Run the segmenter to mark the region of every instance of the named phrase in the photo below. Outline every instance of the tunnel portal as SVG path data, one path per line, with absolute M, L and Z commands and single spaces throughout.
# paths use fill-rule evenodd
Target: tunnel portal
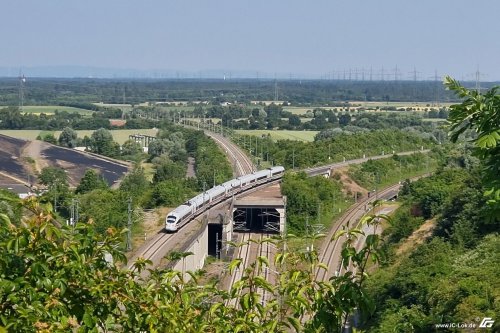
M 285 215 L 285 198 L 281 195 L 280 184 L 275 184 L 236 199 L 232 202 L 232 209 L 233 231 L 248 232 L 279 233 L 284 231 Z

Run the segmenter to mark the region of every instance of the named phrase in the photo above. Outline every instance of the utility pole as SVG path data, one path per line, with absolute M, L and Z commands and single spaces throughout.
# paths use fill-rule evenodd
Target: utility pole
M 26 80 L 26 79 L 24 75 L 20 70 L 19 75 L 19 111 L 22 111 L 24 102 L 24 87 Z
M 71 200 L 70 213 L 70 223 L 72 227 L 74 227 L 75 219 L 75 209 L 74 211 L 75 203 L 75 199 L 73 199 Z
M 129 251 L 132 249 L 131 238 L 132 218 L 131 220 L 132 206 L 132 199 L 133 198 L 129 197 L 128 202 L 128 218 L 127 229 L 128 227 L 127 235 L 127 239 L 126 250 Z
M 278 100 L 278 86 L 277 81 L 275 78 L 274 93 L 274 101 L 277 102 Z
M 54 212 L 57 212 L 57 184 L 54 190 Z

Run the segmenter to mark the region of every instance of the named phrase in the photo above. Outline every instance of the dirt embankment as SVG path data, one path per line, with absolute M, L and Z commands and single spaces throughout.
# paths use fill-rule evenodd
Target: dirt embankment
M 43 150 L 43 141 L 35 140 L 28 143 L 21 152 L 22 156 L 27 156 L 33 160 L 33 164 L 31 167 L 33 175 L 34 174 L 41 172 L 42 169 L 49 166 L 49 163 L 42 158 L 41 154 Z
M 428 220 L 423 224 L 416 230 L 403 242 L 401 244 L 396 250 L 396 254 L 399 255 L 407 253 L 416 247 L 424 242 L 430 237 L 432 236 L 434 229 L 436 225 L 436 219 Z
M 330 177 L 340 181 L 343 185 L 343 192 L 349 195 L 353 195 L 356 193 L 361 193 L 361 197 L 357 197 L 359 199 L 367 196 L 368 190 L 364 188 L 354 181 L 350 177 L 348 173 L 348 166 L 343 168 L 335 169 Z

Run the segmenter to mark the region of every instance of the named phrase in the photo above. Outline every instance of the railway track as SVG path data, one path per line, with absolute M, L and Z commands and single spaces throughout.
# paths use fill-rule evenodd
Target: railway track
M 259 256 L 264 257 L 268 259 L 269 265 L 260 269 L 263 274 L 264 279 L 273 285 L 275 285 L 277 276 L 274 274 L 275 272 L 273 268 L 274 259 L 276 252 L 276 247 L 272 243 L 268 241 L 263 241 L 273 235 L 265 233 L 261 235 L 259 250 Z M 261 296 L 261 304 L 264 306 L 274 295 L 268 291 L 260 287 L 259 292 Z
M 222 148 L 233 163 L 235 170 L 235 175 L 240 176 L 245 175 L 251 173 L 255 170 L 254 166 L 252 162 L 248 157 L 238 146 L 233 143 L 228 139 L 218 134 L 209 131 L 205 131 L 205 134 L 209 136 Z
M 398 193 L 400 184 L 396 184 L 385 189 L 379 192 L 377 196 L 366 198 L 353 206 L 338 220 L 330 231 L 320 252 L 320 262 L 324 263 L 328 267 L 328 271 L 324 269 L 318 269 L 316 272 L 316 279 L 319 281 L 326 281 L 332 274 L 339 275 L 342 271 L 342 264 L 340 252 L 343 244 L 346 240 L 345 235 L 334 240 L 330 241 L 334 235 L 344 227 L 352 227 L 353 224 L 359 223 L 359 219 L 365 214 L 368 208 L 368 205 L 378 199 L 382 199 L 392 197 Z
M 246 233 L 241 233 L 241 241 L 235 258 L 240 258 L 241 262 L 238 268 L 229 276 L 229 280 L 227 284 L 227 289 L 230 290 L 234 284 L 241 280 L 246 270 L 256 261 L 258 257 L 266 257 L 270 263 L 269 267 L 260 267 L 255 273 L 262 276 L 269 282 L 273 284 L 274 280 L 270 270 L 272 266 L 271 265 L 274 259 L 274 252 L 272 243 L 263 240 L 271 237 L 271 234 L 265 233 L 256 233 L 248 232 Z M 240 288 L 237 292 L 236 296 L 227 302 L 227 306 L 237 306 L 237 303 L 240 297 L 245 290 Z M 270 298 L 271 296 L 266 290 L 260 288 L 256 291 L 261 295 L 261 302 L 263 306 Z
M 215 141 L 218 146 L 223 149 L 223 150 L 233 164 L 234 175 L 237 177 L 244 175 L 249 174 L 255 171 L 256 169 L 253 163 L 249 157 L 235 144 L 229 139 L 220 134 L 204 129 L 203 128 L 204 133 Z M 200 130 L 200 127 L 197 128 L 191 124 L 184 122 L 183 125 L 187 127 Z
M 135 270 L 133 266 L 136 260 L 140 258 L 151 260 L 155 266 L 157 265 L 162 258 L 162 253 L 161 249 L 169 243 L 173 242 L 174 234 L 169 234 L 161 232 L 153 237 L 149 242 L 143 245 L 138 251 L 129 261 L 127 268 L 130 270 Z
M 230 276 L 228 286 L 228 290 L 230 290 L 236 282 L 241 280 L 245 270 L 249 265 L 250 251 L 251 244 L 254 244 L 250 240 L 250 233 L 242 233 L 241 240 L 238 249 L 237 254 L 234 258 L 240 258 L 242 261 L 238 268 L 236 268 Z M 237 296 L 231 299 L 227 302 L 227 305 L 235 307 L 239 298 L 241 294 L 242 290 L 240 288 L 237 292 Z
M 260 234 L 251 233 L 247 234 L 242 234 L 242 241 L 243 245 L 239 248 L 237 257 L 242 258 L 242 263 L 239 270 L 231 278 L 229 289 L 234 282 L 240 280 L 246 267 L 255 261 L 258 255 L 266 256 L 271 264 L 276 251 L 272 244 L 267 242 L 258 244 L 248 241 L 253 237 L 261 240 L 269 234 Z M 128 269 L 132 268 L 134 263 L 137 258 L 141 257 L 152 261 L 154 266 L 158 265 L 167 250 L 169 246 L 179 242 L 179 232 L 175 234 L 166 234 L 160 232 L 150 241 L 141 248 L 136 255 L 133 256 L 129 262 Z M 211 137 L 224 151 L 230 160 L 234 162 L 234 169 L 236 176 L 239 176 L 251 173 L 255 170 L 253 163 L 241 149 L 227 138 L 219 134 L 209 131 L 205 131 L 205 134 Z M 369 159 L 369 158 L 351 161 L 347 161 L 330 165 L 306 170 L 311 176 L 323 172 L 327 169 L 361 162 Z M 268 267 L 263 273 L 267 281 L 271 282 L 276 278 L 276 274 L 272 274 L 272 267 Z M 264 304 L 271 295 L 266 291 L 262 289 L 262 300 Z M 334 253 L 337 249 L 339 244 L 337 239 L 334 246 Z M 329 263 L 334 259 L 328 258 Z M 325 272 L 323 278 L 328 274 Z M 336 232 L 340 226 L 332 233 Z M 402 153 L 407 154 L 414 152 Z

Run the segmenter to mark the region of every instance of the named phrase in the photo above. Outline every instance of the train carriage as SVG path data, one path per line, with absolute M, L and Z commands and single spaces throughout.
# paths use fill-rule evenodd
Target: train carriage
M 168 214 L 165 220 L 165 227 L 166 231 L 175 232 L 192 218 L 196 214 L 204 211 L 215 202 L 221 201 L 225 198 L 241 193 L 246 188 L 256 186 L 254 185 L 264 183 L 271 179 L 276 179 L 284 173 L 284 167 L 277 166 L 238 177 L 215 187 L 188 200 L 185 204 L 181 205 Z

